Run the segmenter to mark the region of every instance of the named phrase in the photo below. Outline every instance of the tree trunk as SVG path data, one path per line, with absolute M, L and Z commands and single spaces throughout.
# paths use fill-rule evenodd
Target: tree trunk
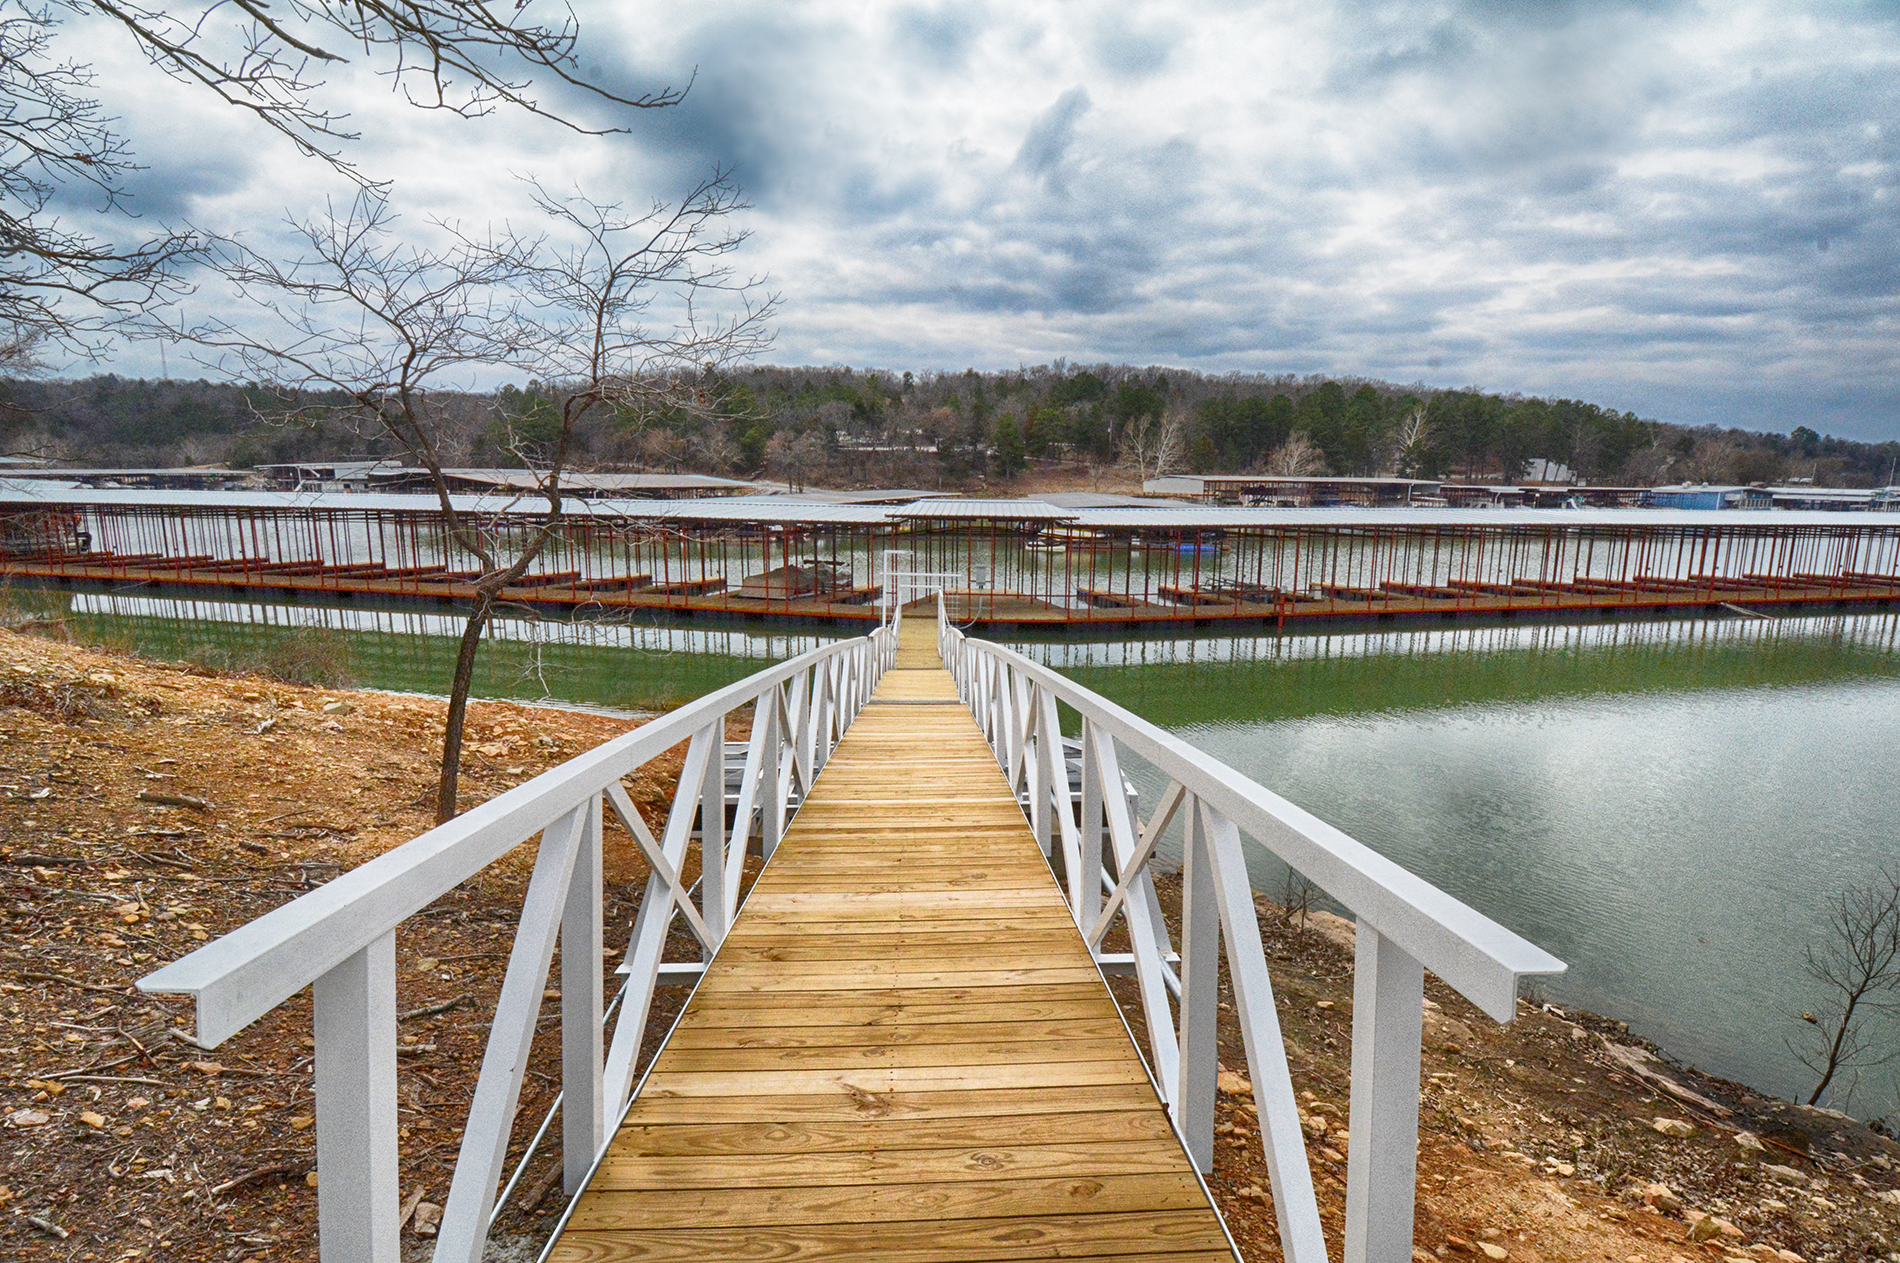
M 1816 1105 L 1830 1084 L 1838 1069 L 1843 1056 L 1843 1052 L 1853 1021 L 1855 1011 L 1860 997 L 1857 993 L 1849 998 L 1829 1050 L 1829 1055 L 1823 1075 L 1808 1101 L 1809 1106 Z
M 478 591 L 477 607 L 470 615 L 461 637 L 450 694 L 442 751 L 435 820 L 438 825 L 447 822 L 458 813 L 459 767 L 467 708 L 476 656 L 494 605 L 494 593 Z

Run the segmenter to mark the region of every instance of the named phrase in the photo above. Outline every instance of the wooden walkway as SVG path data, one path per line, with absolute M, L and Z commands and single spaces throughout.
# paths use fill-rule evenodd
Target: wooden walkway
M 921 618 L 905 629 L 898 660 L 833 754 L 670 1037 L 550 1255 L 558 1263 L 640 1260 L 997 1260 L 1114 1258 L 1119 1263 L 1233 1263 L 1235 1256 L 997 764 L 937 656 L 932 626 Z

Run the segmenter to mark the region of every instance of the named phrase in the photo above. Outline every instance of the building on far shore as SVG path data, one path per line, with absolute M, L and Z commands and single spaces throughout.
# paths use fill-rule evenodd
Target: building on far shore
M 1147 479 L 1143 484 L 1144 493 L 1212 504 L 1235 504 L 1251 506 L 1320 507 L 1339 505 L 1374 507 L 1415 505 L 1439 506 L 1440 481 L 1394 477 L 1311 475 L 1240 475 L 1186 474 Z
M 1643 500 L 1644 507 L 1696 510 L 1749 509 L 1766 509 L 1774 507 L 1773 498 L 1767 488 L 1756 486 L 1732 486 L 1697 484 L 1682 484 L 1648 489 Z
M 401 464 L 393 460 L 359 460 L 291 462 L 254 466 L 255 474 L 271 489 L 402 493 L 432 491 L 433 482 L 427 468 Z M 677 473 L 596 473 L 564 470 L 559 483 L 565 494 L 582 499 L 678 499 L 751 494 L 757 489 L 754 483 L 706 475 Z M 442 471 L 451 493 L 478 495 L 536 494 L 546 473 L 522 468 L 445 467 Z

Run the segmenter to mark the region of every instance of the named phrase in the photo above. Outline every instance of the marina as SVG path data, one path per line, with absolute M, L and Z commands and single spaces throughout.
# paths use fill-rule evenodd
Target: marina
M 922 499 L 902 504 L 839 504 L 777 496 L 728 496 L 709 499 L 570 501 L 533 564 L 500 599 L 545 610 L 646 610 L 686 618 L 795 618 L 864 630 L 889 610 L 886 565 L 955 576 L 944 589 L 950 618 L 979 627 L 1291 625 L 1333 621 L 1552 615 L 1594 617 L 1688 611 L 1888 608 L 1900 594 L 1900 515 L 1763 510 L 1156 507 L 1068 507 L 1043 500 Z M 57 489 L 20 482 L 0 487 L 0 577 L 11 582 L 286 599 L 454 603 L 472 598 L 479 575 L 433 496 L 368 493 Z M 545 510 L 533 497 L 454 497 L 458 518 L 505 560 L 540 530 Z

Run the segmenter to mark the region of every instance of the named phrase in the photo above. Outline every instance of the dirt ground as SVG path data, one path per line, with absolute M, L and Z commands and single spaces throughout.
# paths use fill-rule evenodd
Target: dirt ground
M 0 992 L 0 1257 L 60 1260 L 314 1260 L 309 1005 L 301 997 L 212 1052 L 192 1044 L 190 1004 L 137 993 L 134 979 L 428 828 L 441 704 L 428 699 L 308 688 L 131 658 L 0 632 L 0 905 L 8 948 Z M 1499 1028 L 1433 981 L 1428 1015 L 1416 1257 L 1569 1262 L 1900 1259 L 1900 1145 L 1842 1117 L 1788 1105 L 1666 1063 L 1614 1021 L 1526 1003 L 1512 1026 Z M 426 1248 L 427 1209 L 444 1199 L 531 857 L 520 851 L 410 920 L 400 935 L 402 1190 L 424 1212 L 405 1221 L 404 1243 Z M 1262 917 L 1322 1209 L 1336 1258 L 1343 1197 L 1351 991 L 1350 927 L 1323 917 L 1301 929 L 1263 901 Z M 463 795 L 479 802 L 627 728 L 628 719 L 507 704 L 473 709 Z M 1240 1078 L 1246 1063 L 1227 1010 L 1217 1166 L 1210 1184 L 1248 1260 L 1279 1258 L 1257 1128 Z M 558 1208 L 557 1148 L 536 1158 L 500 1223 L 499 1241 L 520 1248 L 539 1240 Z M 623 833 L 608 831 L 609 921 L 624 936 L 644 874 Z M 524 1093 L 514 1142 L 518 1154 L 559 1088 L 556 1039 L 541 1039 Z M 678 759 L 656 763 L 632 790 L 654 819 L 669 795 Z

